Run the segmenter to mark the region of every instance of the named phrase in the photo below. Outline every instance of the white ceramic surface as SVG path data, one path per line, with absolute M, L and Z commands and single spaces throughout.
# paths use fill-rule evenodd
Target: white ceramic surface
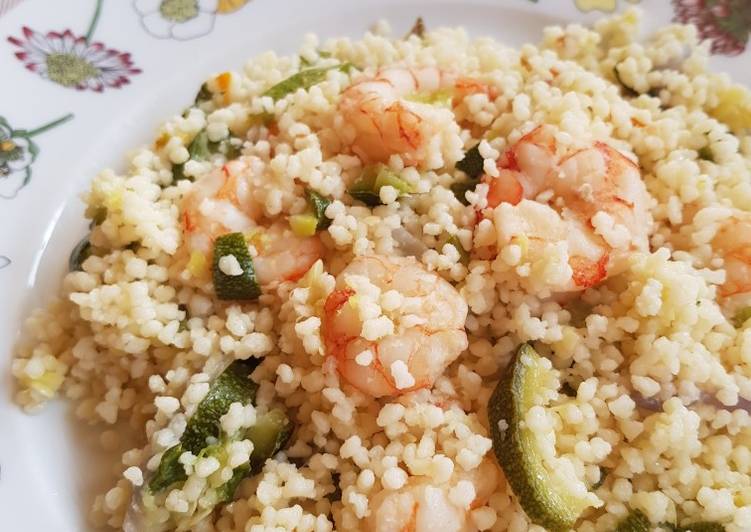
M 590 23 L 603 15 L 602 11 L 583 12 L 579 8 L 591 3 L 621 9 L 632 3 L 620 0 L 473 0 L 464 2 L 448 0 L 252 0 L 231 13 L 217 13 L 217 0 L 197 0 L 202 11 L 193 25 L 179 27 L 159 18 L 159 0 L 103 0 L 97 24 L 86 40 L 98 0 L 12 0 L 0 12 L 0 115 L 9 125 L 0 125 L 0 150 L 4 133 L 14 132 L 16 145 L 26 149 L 31 131 L 70 113 L 70 120 L 32 136 L 38 152 L 32 163 L 30 150 L 4 165 L 0 152 L 0 528 L 4 532 L 86 531 L 85 512 L 112 465 L 98 450 L 97 437 L 103 427 L 89 428 L 75 424 L 69 403 L 55 402 L 38 415 L 26 416 L 12 402 L 11 358 L 24 316 L 55 294 L 67 265 L 69 251 L 86 231 L 79 194 L 101 167 L 122 168 L 126 151 L 150 141 L 158 123 L 186 106 L 209 73 L 240 67 L 247 58 L 267 49 L 293 54 L 306 31 L 325 36 L 341 35 L 360 36 L 376 19 L 389 19 L 396 35 L 403 34 L 419 14 L 428 26 L 463 25 L 474 35 L 490 35 L 514 46 L 539 40 L 543 26 L 571 21 Z M 110 77 L 101 87 L 93 76 L 86 80 L 84 90 L 63 86 L 60 72 L 45 73 L 45 54 L 67 44 L 98 68 L 105 62 L 129 80 Z M 738 80 L 751 84 L 750 54 L 744 53 L 743 33 L 717 40 L 716 51 L 734 54 L 713 56 L 713 67 L 727 71 Z M 643 0 L 640 6 L 648 12 L 647 30 L 670 22 L 677 4 L 704 4 L 696 1 Z M 114 48 L 131 56 L 106 55 L 103 48 Z M 703 24 L 716 19 L 688 13 Z M 23 68 L 36 60 L 36 67 Z

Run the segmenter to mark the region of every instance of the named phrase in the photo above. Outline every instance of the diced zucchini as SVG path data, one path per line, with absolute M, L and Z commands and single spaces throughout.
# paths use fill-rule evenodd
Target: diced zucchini
M 480 177 L 484 171 L 484 160 L 479 151 L 479 143 L 466 152 L 464 158 L 456 164 L 456 168 L 467 174 L 467 179 L 453 183 L 450 188 L 458 200 L 465 205 L 469 205 L 466 196 L 466 191 L 474 190 L 480 181 Z
M 366 167 L 361 175 L 351 186 L 348 191 L 352 197 L 372 207 L 382 204 L 380 197 L 380 189 L 384 186 L 392 186 L 398 191 L 400 196 L 411 193 L 413 189 L 408 183 L 401 179 L 399 175 L 383 164 L 377 164 L 377 165 Z
M 725 526 L 719 523 L 710 521 L 702 521 L 700 522 L 692 523 L 688 525 L 682 526 L 674 526 L 673 529 L 674 532 L 725 532 Z
M 313 214 L 299 214 L 297 215 L 293 215 L 289 217 L 289 224 L 294 234 L 301 237 L 306 237 L 313 236 L 316 232 L 319 221 Z
M 70 272 L 82 270 L 82 265 L 85 260 L 92 255 L 92 247 L 89 240 L 89 236 L 87 235 L 74 247 L 70 254 L 68 263 Z
M 651 525 L 645 514 L 639 510 L 632 510 L 625 519 L 619 522 L 614 532 L 650 532 Z
M 460 256 L 460 262 L 465 265 L 469 263 L 470 257 L 469 252 L 465 250 L 461 243 L 459 239 L 456 235 L 450 235 L 446 240 L 445 244 L 449 244 L 453 246 L 458 252 Z
M 466 198 L 466 192 L 471 190 L 473 191 L 479 183 L 479 180 L 471 180 L 467 179 L 469 180 L 465 180 L 453 183 L 450 187 L 455 196 L 462 204 L 466 205 L 470 204 Z
M 235 159 L 241 154 L 242 144 L 236 137 L 229 137 L 216 142 L 209 141 L 207 130 L 202 129 L 194 138 L 188 146 L 189 160 L 198 161 L 204 161 L 210 159 L 211 155 L 222 154 L 228 160 Z M 173 181 L 178 181 L 184 179 L 193 179 L 190 177 L 186 176 L 184 172 L 186 162 L 172 165 Z
M 314 214 L 317 220 L 317 229 L 322 230 L 328 228 L 332 220 L 325 216 L 325 210 L 330 205 L 331 201 L 310 188 L 306 189 L 306 190 L 306 196 L 308 203 Z
M 352 65 L 347 63 L 326 67 L 305 69 L 281 81 L 264 92 L 264 96 L 269 96 L 275 101 L 283 98 L 299 89 L 307 89 L 325 80 L 329 70 L 338 69 L 344 72 L 348 72 Z
M 456 164 L 456 168 L 462 171 L 471 179 L 478 179 L 484 171 L 483 164 L 484 166 L 484 159 L 479 152 L 479 143 L 466 152 L 464 158 Z
M 253 443 L 253 449 L 249 462 L 238 467 L 234 471 L 231 479 L 217 489 L 217 502 L 224 502 L 231 499 L 241 481 L 250 474 L 255 474 L 259 473 L 268 459 L 273 457 L 277 452 L 286 446 L 292 434 L 292 427 L 285 413 L 279 409 L 274 409 L 257 419 L 256 423 L 247 429 L 244 436 Z
M 175 483 L 186 479 L 185 471 L 179 459 L 183 452 L 189 451 L 196 456 L 208 446 L 207 438 L 218 438 L 220 431 L 220 419 L 228 410 L 230 405 L 236 401 L 246 405 L 254 400 L 258 385 L 249 379 L 249 375 L 258 363 L 258 359 L 251 359 L 247 361 L 234 361 L 212 384 L 207 395 L 200 402 L 195 412 L 188 421 L 186 428 L 178 444 L 165 451 L 155 474 L 149 482 L 149 490 L 154 494 Z
M 546 468 L 537 440 L 537 435 L 525 425 L 525 415 L 538 401 L 537 396 L 550 383 L 550 368 L 529 344 L 523 344 L 511 361 L 488 402 L 488 417 L 495 455 L 509 483 L 525 512 L 531 521 L 553 532 L 561 532 L 570 530 L 584 509 L 591 505 L 590 499 L 582 495 L 581 490 L 567 484 Z
M 268 459 L 272 457 L 287 444 L 292 434 L 292 426 L 285 412 L 280 409 L 273 409 L 257 419 L 255 424 L 247 429 L 245 437 L 251 441 L 254 447 L 250 458 L 251 472 L 258 472 L 263 466 Z
M 256 279 L 253 264 L 244 235 L 238 232 L 220 236 L 215 240 L 212 270 L 215 293 L 220 300 L 250 300 L 257 299 L 260 295 L 261 291 Z M 219 262 L 222 257 L 233 255 L 242 269 L 242 274 L 235 276 L 227 275 L 219 268 Z

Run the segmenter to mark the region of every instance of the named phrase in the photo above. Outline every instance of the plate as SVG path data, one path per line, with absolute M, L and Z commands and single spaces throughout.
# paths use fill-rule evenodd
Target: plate
M 85 516 L 93 494 L 108 479 L 114 459 L 104 456 L 97 441 L 103 429 L 77 426 L 69 404 L 56 402 L 34 417 L 24 414 L 12 401 L 14 389 L 10 373 L 12 354 L 24 316 L 56 295 L 70 250 L 86 231 L 82 204 L 77 197 L 101 168 L 123 169 L 125 151 L 150 142 L 158 124 L 187 105 L 204 79 L 213 72 L 241 67 L 248 58 L 264 50 L 293 54 L 307 31 L 326 37 L 340 35 L 360 36 L 378 19 L 388 19 L 396 36 L 404 33 L 419 14 L 428 26 L 463 25 L 473 36 L 488 35 L 514 46 L 539 40 L 544 25 L 572 22 L 591 23 L 608 11 L 621 10 L 634 3 L 621 0 L 475 0 L 465 2 L 446 0 L 368 0 L 346 1 L 197 0 L 187 22 L 168 20 L 164 4 L 187 4 L 174 0 L 81 0 L 65 3 L 54 0 L 0 0 L 0 265 L 0 428 L 0 528 L 9 531 L 78 531 L 87 529 Z M 739 81 L 751 85 L 750 54 L 745 51 L 749 28 L 739 21 L 751 19 L 751 15 L 734 13 L 725 3 L 696 0 L 644 0 L 646 32 L 676 18 L 696 23 L 703 35 L 711 39 L 713 69 L 725 71 Z

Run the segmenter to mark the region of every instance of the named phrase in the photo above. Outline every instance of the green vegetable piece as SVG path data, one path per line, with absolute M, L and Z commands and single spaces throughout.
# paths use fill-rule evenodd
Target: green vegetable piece
M 553 532 L 562 532 L 570 530 L 581 513 L 589 504 L 586 500 L 573 493 L 568 485 L 562 483 L 547 470 L 535 440 L 536 436 L 523 423 L 526 412 L 535 405 L 535 396 L 541 387 L 546 385 L 549 370 L 542 363 L 542 359 L 529 344 L 523 344 L 509 364 L 503 376 L 497 385 L 488 403 L 489 424 L 495 455 L 523 509 L 531 521 Z
M 702 160 L 710 161 L 711 162 L 715 162 L 713 152 L 710 145 L 706 145 L 701 148 L 697 151 L 698 157 Z
M 201 86 L 199 90 L 194 99 L 194 105 L 197 106 L 205 102 L 211 101 L 213 98 L 213 94 L 208 87 L 208 83 L 204 82 Z
M 198 456 L 208 446 L 207 439 L 219 437 L 220 431 L 220 417 L 226 413 L 233 402 L 248 404 L 254 400 L 258 385 L 248 378 L 258 363 L 258 359 L 251 359 L 247 361 L 234 361 L 212 384 L 207 395 L 200 402 L 195 412 L 188 421 L 186 428 L 178 444 L 165 451 L 155 474 L 149 482 L 149 490 L 154 494 L 177 482 L 184 481 L 186 477 L 183 466 L 179 462 L 180 455 L 187 450 Z
M 471 180 L 478 179 L 482 175 L 484 171 L 483 167 L 484 163 L 484 159 L 479 151 L 479 143 L 466 152 L 464 158 L 456 164 L 456 168 L 464 172 Z
M 308 203 L 314 214 L 317 220 L 317 229 L 322 230 L 328 228 L 330 225 L 332 220 L 325 216 L 325 210 L 330 205 L 331 201 L 313 190 L 308 188 L 306 191 L 306 196 Z
M 465 250 L 461 243 L 459 239 L 456 235 L 450 235 L 450 237 L 446 240 L 446 244 L 449 244 L 456 248 L 460 256 L 460 262 L 465 265 L 469 263 L 470 257 L 469 252 Z
M 261 292 L 255 276 L 254 266 L 243 234 L 238 232 L 223 235 L 215 240 L 212 269 L 215 293 L 220 300 L 253 300 L 258 298 Z M 242 273 L 236 276 L 226 275 L 219 267 L 219 262 L 222 257 L 233 255 L 242 269 Z
M 348 191 L 351 196 L 371 207 L 377 206 L 382 204 L 379 193 L 382 187 L 388 185 L 394 187 L 398 191 L 400 196 L 412 192 L 410 185 L 401 179 L 396 173 L 386 166 L 382 164 L 366 167 L 360 177 L 353 183 Z
M 454 182 L 450 187 L 455 196 L 461 203 L 465 205 L 469 205 L 469 202 L 466 198 L 466 192 L 471 190 L 473 191 L 479 182 L 479 180 L 463 180 L 465 181 Z
M 299 89 L 307 89 L 325 80 L 329 70 L 338 69 L 344 72 L 348 72 L 352 65 L 347 63 L 326 67 L 305 69 L 285 79 L 268 89 L 263 95 L 269 96 L 275 101 L 283 98 Z
M 189 160 L 201 161 L 206 160 L 211 156 L 212 152 L 209 146 L 208 134 L 204 128 L 197 134 L 188 146 Z M 184 169 L 185 163 L 180 163 L 172 166 L 173 177 L 173 181 L 178 181 L 184 179 L 192 179 L 184 174 Z
M 598 481 L 593 484 L 589 489 L 593 491 L 599 489 L 604 483 L 606 479 L 610 472 L 610 469 L 600 466 L 599 468 L 600 476 Z
M 414 35 L 421 39 L 423 38 L 426 30 L 425 26 L 424 21 L 422 17 L 418 17 L 408 33 L 404 36 L 404 40 L 408 39 L 410 36 Z
M 751 319 L 751 306 L 745 307 L 736 312 L 734 319 L 735 325 L 739 328 L 743 326 L 745 322 Z
M 627 517 L 621 520 L 613 532 L 650 532 L 651 526 L 649 521 L 644 513 L 639 510 L 632 510 Z
M 273 409 L 257 419 L 255 424 L 247 429 L 245 437 L 253 443 L 253 450 L 250 457 L 250 466 L 253 473 L 260 471 L 267 460 L 272 457 L 288 443 L 292 434 L 292 425 L 286 414 L 280 409 Z
M 313 236 L 316 232 L 319 220 L 314 215 L 310 214 L 297 214 L 289 217 L 289 224 L 294 234 L 301 237 L 306 237 Z
M 702 521 L 679 527 L 675 528 L 676 532 L 725 532 L 725 526 L 721 524 L 716 522 L 706 521 Z
M 631 97 L 636 97 L 640 95 L 640 93 L 624 83 L 621 78 L 618 68 L 618 64 L 613 67 L 613 73 L 615 78 L 617 82 L 622 88 L 625 95 Z
M 231 479 L 217 489 L 217 502 L 224 502 L 230 500 L 242 480 L 250 474 L 255 474 L 261 471 L 267 459 L 271 458 L 288 443 L 292 432 L 291 426 L 286 415 L 282 410 L 274 409 L 257 419 L 256 424 L 247 430 L 245 436 L 253 442 L 254 448 L 251 454 L 249 462 L 234 469 Z
M 74 247 L 69 257 L 68 263 L 70 272 L 77 271 L 82 271 L 82 265 L 85 260 L 93 254 L 91 245 L 89 240 L 89 236 L 86 236 Z

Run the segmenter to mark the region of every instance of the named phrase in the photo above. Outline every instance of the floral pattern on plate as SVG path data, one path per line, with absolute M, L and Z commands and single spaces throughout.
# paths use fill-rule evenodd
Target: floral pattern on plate
M 102 42 L 91 42 L 100 16 L 103 0 L 97 0 L 95 9 L 85 36 L 76 36 L 69 28 L 62 32 L 52 31 L 43 34 L 24 25 L 21 37 L 8 37 L 8 41 L 20 49 L 15 52 L 15 56 L 31 71 L 62 86 L 82 90 L 88 89 L 101 93 L 106 87 L 118 88 L 130 82 L 130 77 L 142 71 L 134 67 L 130 54 L 107 48 Z
M 142 26 L 148 33 L 157 38 L 165 39 L 188 40 L 206 35 L 212 31 L 215 23 L 216 15 L 234 12 L 246 4 L 250 0 L 133 0 L 133 6 L 139 15 Z
M 4 269 L 5 268 L 11 264 L 11 260 L 6 256 L 2 255 L 0 255 L 0 270 Z
M 4 117 L 0 116 L 0 199 L 12 199 L 16 197 L 20 190 L 30 183 L 32 175 L 32 165 L 39 153 L 39 148 L 31 138 L 60 125 L 73 118 L 73 114 L 68 114 L 63 117 L 31 130 L 13 129 Z
M 702 38 L 710 40 L 712 53 L 732 56 L 741 54 L 746 48 L 751 30 L 751 1 L 747 0 L 672 0 L 675 11 L 675 20 L 684 23 L 691 23 L 696 26 Z

